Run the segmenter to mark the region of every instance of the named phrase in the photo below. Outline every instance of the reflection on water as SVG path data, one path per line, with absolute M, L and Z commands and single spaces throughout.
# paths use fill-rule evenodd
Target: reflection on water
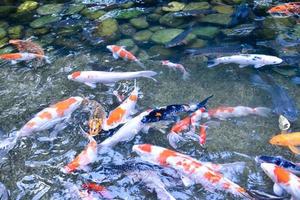
M 105 109 L 107 113 L 119 105 L 119 101 L 113 94 L 114 90 L 126 95 L 134 88 L 134 81 L 122 81 L 110 86 L 99 84 L 95 90 L 81 83 L 68 80 L 67 76 L 75 71 L 86 70 L 111 71 L 138 71 L 142 69 L 137 63 L 114 58 L 106 46 L 114 44 L 125 47 L 131 52 L 150 70 L 157 72 L 156 81 L 148 79 L 138 79 L 137 84 L 142 91 L 137 104 L 138 114 L 146 109 L 172 104 L 187 103 L 195 103 L 214 93 L 208 104 L 208 109 L 223 105 L 227 106 L 272 107 L 272 101 L 268 94 L 252 85 L 249 77 L 258 71 L 251 66 L 240 68 L 235 64 L 220 65 L 210 69 L 206 63 L 215 57 L 243 53 L 252 53 L 273 55 L 284 59 L 282 64 L 274 66 L 266 66 L 258 70 L 265 74 L 271 74 L 277 83 L 285 89 L 298 106 L 298 86 L 291 82 L 298 76 L 300 26 L 293 17 L 275 18 L 266 13 L 267 9 L 279 3 L 268 1 L 247 2 L 246 8 L 237 7 L 241 1 L 179 1 L 168 5 L 167 1 L 146 0 L 142 1 L 73 1 L 7 1 L 0 5 L 0 54 L 17 52 L 16 48 L 7 42 L 11 39 L 27 39 L 31 37 L 32 41 L 42 46 L 52 64 L 27 61 L 16 64 L 1 61 L 0 82 L 0 108 L 1 112 L 0 123 L 1 140 L 13 135 L 37 113 L 48 106 L 71 96 L 79 96 L 98 101 Z M 106 170 L 102 167 L 114 164 L 123 164 L 127 161 L 142 161 L 131 150 L 133 144 L 148 143 L 172 149 L 167 138 L 172 124 L 159 124 L 147 133 L 141 132 L 128 142 L 121 142 L 112 149 L 101 149 L 94 163 L 79 171 L 72 174 L 65 174 L 60 170 L 86 147 L 88 140 L 82 133 L 81 127 L 88 132 L 88 113 L 79 109 L 58 128 L 38 132 L 29 137 L 18 140 L 14 148 L 5 155 L 0 152 L 0 180 L 10 192 L 11 199 L 80 199 L 81 184 L 88 182 L 96 182 L 106 187 L 115 199 L 157 199 L 155 192 L 150 191 L 143 183 L 133 181 L 123 173 Z M 180 144 L 177 150 L 199 160 L 217 163 L 227 163 L 241 161 L 246 163 L 245 171 L 231 179 L 244 188 L 272 192 L 272 183 L 255 163 L 254 157 L 258 155 L 280 155 L 297 163 L 300 159 L 284 148 L 272 146 L 267 141 L 275 134 L 279 133 L 278 116 L 272 115 L 268 117 L 250 116 L 221 121 L 220 125 L 207 129 L 207 144 L 202 148 L 196 139 L 190 138 Z M 184 187 L 180 180 L 163 175 L 162 178 L 167 190 L 177 199 L 232 199 L 233 197 L 222 192 L 211 193 L 199 185 Z M 182 68 L 162 65 L 161 60 L 169 60 L 173 63 L 180 63 L 191 76 L 185 81 L 182 77 Z M 188 29 L 187 37 L 178 37 L 173 43 L 176 47 L 166 48 L 166 44 Z M 299 125 L 298 120 L 292 124 L 292 130 L 297 132 Z M 100 139 L 104 140 L 109 134 L 104 132 Z M 244 16 L 245 10 L 250 13 Z

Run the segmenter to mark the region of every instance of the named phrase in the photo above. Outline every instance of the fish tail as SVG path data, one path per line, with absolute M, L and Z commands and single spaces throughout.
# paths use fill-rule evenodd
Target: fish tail
M 294 153 L 298 155 L 300 154 L 300 148 L 299 148 L 295 146 L 290 145 L 290 146 L 287 147 Z
M 177 147 L 177 143 L 184 140 L 183 137 L 176 133 L 171 131 L 167 136 L 168 140 L 169 140 L 169 144 L 174 148 L 176 149 Z
M 141 67 L 144 69 L 146 69 L 146 67 L 141 61 L 137 59 L 135 62 Z
M 157 72 L 151 71 L 142 71 L 138 74 L 141 76 L 147 78 L 149 78 L 155 81 L 156 82 L 158 81 L 156 79 L 151 76 L 153 76 L 157 75 Z
M 203 102 L 198 103 L 196 107 L 197 107 L 196 110 L 203 107 L 206 107 L 206 105 L 209 99 L 213 97 L 215 95 L 212 95 L 208 97 L 202 101 Z
M 190 77 L 190 73 L 185 70 L 183 73 L 183 80 L 188 80 Z
M 208 68 L 211 68 L 218 65 L 219 64 L 221 64 L 215 59 L 213 60 L 208 60 L 207 65 Z
M 259 116 L 266 117 L 270 115 L 271 111 L 271 109 L 264 107 L 257 107 L 253 109 L 254 112 L 253 113 Z

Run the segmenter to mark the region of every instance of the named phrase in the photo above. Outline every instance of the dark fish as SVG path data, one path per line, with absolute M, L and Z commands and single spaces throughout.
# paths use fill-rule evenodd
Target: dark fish
M 197 16 L 201 15 L 214 14 L 218 13 L 217 11 L 209 9 L 210 10 L 193 10 L 181 11 L 173 13 L 172 16 L 177 17 L 184 17 Z
M 298 110 L 293 99 L 290 97 L 285 89 L 277 84 L 276 83 L 273 79 L 271 75 L 266 75 L 262 76 L 262 77 L 256 74 L 251 77 L 251 80 L 254 86 L 256 86 L 268 92 L 271 97 L 273 105 L 273 110 L 276 114 L 281 115 L 282 115 L 292 122 L 296 121 L 298 117 Z
M 189 112 L 187 113 L 193 112 L 205 106 L 208 100 L 214 96 L 212 95 L 211 95 L 201 102 L 197 104 L 192 105 L 180 104 L 174 105 L 170 105 L 162 107 L 155 109 L 152 111 L 147 115 L 143 117 L 141 121 L 144 123 L 149 123 L 167 120 L 179 121 L 179 116 L 177 116 L 178 113 L 183 112 Z
M 123 164 L 119 165 L 116 165 L 112 164 L 102 167 L 105 169 L 103 170 L 113 171 L 118 173 L 122 173 L 130 171 L 137 171 L 154 170 L 159 170 L 164 169 L 158 166 L 145 163 L 132 161 L 128 161 Z
M 9 199 L 9 195 L 8 191 L 5 186 L 1 183 L 0 184 L 0 200 L 8 200 Z
M 280 156 L 259 156 L 255 158 L 255 161 L 260 164 L 261 163 L 271 163 L 284 168 L 291 172 L 295 174 L 300 174 L 300 165 L 298 165 L 290 161 L 285 159 Z
M 291 79 L 294 84 L 300 85 L 300 77 L 294 77 Z
M 244 53 L 249 53 L 254 51 L 253 47 L 250 45 L 234 45 L 226 46 L 222 45 L 224 46 L 214 46 L 202 48 L 193 48 L 187 49 L 186 48 L 185 53 L 193 55 L 199 55 L 199 54 L 207 56 L 213 56 L 228 55 Z
M 166 43 L 165 47 L 168 48 L 174 47 L 177 46 L 184 44 L 186 44 L 185 38 L 187 37 L 189 33 L 191 33 L 193 29 L 192 28 L 194 24 L 193 22 L 192 26 L 191 24 L 188 29 L 183 31 L 183 32 L 178 35 L 170 41 L 167 43 Z
M 230 27 L 246 22 L 250 14 L 251 9 L 250 8 L 248 4 L 243 3 L 241 4 L 240 5 L 236 7 L 234 12 L 231 16 L 231 20 L 228 26 Z
M 286 196 L 280 197 L 282 196 L 277 196 L 273 195 L 257 190 L 247 190 L 247 193 L 252 197 L 256 199 L 254 200 L 280 200 L 287 199 L 287 197 Z

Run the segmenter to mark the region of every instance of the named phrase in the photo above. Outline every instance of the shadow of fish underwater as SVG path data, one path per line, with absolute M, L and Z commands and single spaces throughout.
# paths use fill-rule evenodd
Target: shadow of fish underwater
M 251 76 L 251 81 L 253 85 L 259 87 L 259 88 L 268 92 L 272 100 L 273 106 L 273 112 L 277 114 L 278 115 L 282 115 L 292 122 L 296 121 L 298 118 L 298 110 L 294 101 L 289 95 L 287 91 L 281 86 L 277 84 L 274 80 L 271 75 L 256 74 Z

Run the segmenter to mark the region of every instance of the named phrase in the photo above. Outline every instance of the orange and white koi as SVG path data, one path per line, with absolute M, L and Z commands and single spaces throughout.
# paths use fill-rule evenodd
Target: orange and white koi
M 27 136 L 34 132 L 42 131 L 51 128 L 58 123 L 67 118 L 80 106 L 84 98 L 80 97 L 71 97 L 67 99 L 66 99 L 48 107 L 39 112 L 18 131 L 18 136 Z
M 154 164 L 172 168 L 179 172 L 183 177 L 183 181 L 186 185 L 190 185 L 191 183 L 200 184 L 205 188 L 210 191 L 219 190 L 231 193 L 235 196 L 246 198 L 250 198 L 245 189 L 234 183 L 225 177 L 220 173 L 213 170 L 202 163 L 188 156 L 162 147 L 156 146 L 149 144 L 142 144 L 140 145 L 134 145 L 132 149 L 135 152 L 143 159 Z
M 25 40 L 13 39 L 9 40 L 9 43 L 16 46 L 19 51 L 22 52 L 35 53 L 33 54 L 45 55 L 44 51 L 41 46 L 36 43 L 32 42 L 30 38 Z
M 165 60 L 161 61 L 161 64 L 165 66 L 167 66 L 171 69 L 175 70 L 177 69 L 183 73 L 183 78 L 184 80 L 188 79 L 190 75 L 186 70 L 182 64 L 174 63 L 173 63 L 168 60 Z
M 118 143 L 124 141 L 129 141 L 144 128 L 145 132 L 148 127 L 146 124 L 141 121 L 143 117 L 149 114 L 152 110 L 150 109 L 151 110 L 147 110 L 141 113 L 132 119 L 126 122 L 116 133 L 99 144 L 99 148 L 111 148 L 117 144 Z
M 124 46 L 110 45 L 106 46 L 106 48 L 112 52 L 114 58 L 117 59 L 120 57 L 125 60 L 128 60 L 136 62 L 140 67 L 145 68 L 145 66 L 144 64 L 140 62 L 140 60 L 135 57 L 132 53 L 126 50 Z
M 92 88 L 96 88 L 96 83 L 111 84 L 116 83 L 116 82 L 124 80 L 130 80 L 142 77 L 147 78 L 157 81 L 151 76 L 155 76 L 157 73 L 153 71 L 146 71 L 126 72 L 115 72 L 95 71 L 75 71 L 77 72 L 74 72 L 70 75 L 68 75 L 68 79 L 74 81 L 83 83 Z
M 294 153 L 296 154 L 300 154 L 300 149 L 296 146 L 300 146 L 300 132 L 292 132 L 294 133 L 289 133 L 279 134 L 273 137 L 269 140 L 269 143 L 273 145 L 286 146 Z
M 293 200 L 299 200 L 300 198 L 300 180 L 297 176 L 285 169 L 276 165 L 269 163 L 263 163 L 262 162 L 261 167 L 266 174 L 271 178 L 274 183 L 273 189 L 275 194 L 282 197 L 283 191 L 285 191 L 291 195 Z
M 222 106 L 217 108 L 211 109 L 209 109 L 208 112 L 204 113 L 203 113 L 202 117 L 207 119 L 216 118 L 221 120 L 225 120 L 229 118 L 238 117 L 242 117 L 250 115 L 255 115 L 259 116 L 266 117 L 271 113 L 271 109 L 264 107 L 258 107 L 254 108 L 242 106 L 230 107 L 226 107 Z
M 191 135 L 196 132 L 195 131 L 197 123 L 201 118 L 203 112 L 205 112 L 205 108 L 204 107 L 197 110 L 189 116 L 186 117 L 178 122 L 174 125 L 172 126 L 171 130 L 167 136 L 169 141 L 169 143 L 173 148 L 177 148 L 177 144 L 178 142 L 183 140 L 182 136 L 183 132 L 188 132 L 190 136 Z
M 106 188 L 106 187 L 103 186 L 95 183 L 86 183 L 82 185 L 82 188 L 87 190 L 89 192 L 93 191 L 97 193 L 101 194 L 101 196 L 107 199 L 113 199 L 111 194 L 110 193 Z
M 31 53 L 10 53 L 6 54 L 2 54 L 0 55 L 0 59 L 8 61 L 11 61 L 12 64 L 16 64 L 19 61 L 27 61 L 35 59 L 46 59 L 44 60 L 48 63 L 51 63 L 48 57 L 44 55 Z
M 203 146 L 204 145 L 206 144 L 207 133 L 206 132 L 207 126 L 204 124 L 200 126 L 199 135 L 199 144 Z
M 287 17 L 291 17 L 289 16 L 295 17 L 299 17 L 300 15 L 300 2 L 291 2 L 287 3 L 275 6 L 276 7 L 273 7 L 267 11 L 267 12 L 272 15 L 270 16 L 282 18 Z
M 82 169 L 89 164 L 95 161 L 97 153 L 97 143 L 93 138 L 92 136 L 88 136 L 89 140 L 89 142 L 85 149 L 77 156 L 76 156 L 74 160 L 73 160 L 63 168 L 63 172 L 68 173 L 74 172 L 75 171 L 79 169 Z
M 112 129 L 124 123 L 129 120 L 131 115 L 135 114 L 135 107 L 138 99 L 139 89 L 140 88 L 136 87 L 134 89 L 126 100 L 119 105 L 119 106 L 109 113 L 109 115 L 104 121 L 103 126 L 103 130 L 107 130 Z

